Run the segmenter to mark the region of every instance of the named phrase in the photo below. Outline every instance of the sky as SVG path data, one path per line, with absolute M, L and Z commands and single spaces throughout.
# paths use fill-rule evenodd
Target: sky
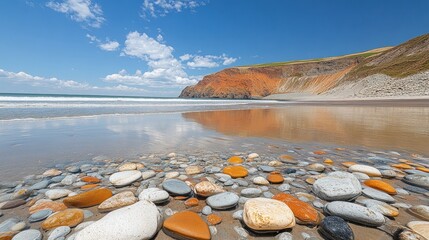
M 0 93 L 42 93 L 116 95 L 172 97 L 178 96 L 185 86 L 195 84 L 207 75 L 230 67 L 272 62 L 317 58 L 348 54 L 381 47 L 397 45 L 409 39 L 429 32 L 429 0 L 361 0 L 357 1 L 333 0 L 175 0 L 1 0 L 0 5 Z

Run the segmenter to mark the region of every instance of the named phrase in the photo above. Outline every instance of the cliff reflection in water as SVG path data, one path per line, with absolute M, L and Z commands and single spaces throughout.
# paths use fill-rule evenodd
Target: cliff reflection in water
M 258 109 L 226 111 L 198 112 L 182 113 L 185 119 L 196 122 L 207 128 L 212 129 L 224 134 L 251 137 L 275 138 L 293 142 L 321 142 L 346 145 L 364 146 L 391 150 L 399 149 L 422 153 L 429 154 L 429 107 L 407 107 L 343 106 L 289 106 L 282 108 Z

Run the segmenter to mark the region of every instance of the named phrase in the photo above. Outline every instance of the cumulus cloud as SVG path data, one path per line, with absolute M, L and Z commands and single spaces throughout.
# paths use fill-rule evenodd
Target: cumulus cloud
M 100 40 L 95 36 L 88 34 L 86 34 L 86 37 L 90 39 L 90 43 L 98 44 L 96 45 L 101 49 L 105 51 L 115 51 L 119 49 L 120 44 L 116 41 L 111 41 L 107 39 L 106 42 L 103 42 Z
M 208 2 L 208 0 L 144 0 L 142 8 L 143 12 L 142 16 L 146 18 L 150 16 L 151 17 L 165 16 L 169 13 L 174 12 L 181 12 L 187 9 L 189 10 L 193 10 L 198 7 L 206 5 Z
M 191 68 L 213 68 L 221 66 L 219 65 L 225 65 L 223 66 L 229 65 L 233 63 L 238 59 L 236 58 L 230 57 L 225 54 L 219 55 L 221 56 L 209 55 L 196 55 L 186 54 L 179 57 L 182 62 L 186 62 L 186 65 Z
M 116 86 L 97 86 L 91 85 L 87 83 L 83 83 L 72 80 L 65 80 L 59 79 L 55 77 L 45 77 L 35 76 L 22 71 L 20 72 L 13 72 L 0 69 L 0 79 L 4 79 L 14 83 L 22 84 L 26 84 L 35 87 L 46 87 L 67 90 L 73 89 L 78 90 L 100 90 L 113 91 L 136 92 L 146 92 L 146 90 L 141 88 L 132 87 L 126 86 L 121 84 Z
M 125 70 L 121 70 L 120 72 L 108 75 L 104 79 L 109 82 L 115 82 L 132 85 L 145 85 L 153 87 L 174 86 L 180 86 L 184 85 L 195 84 L 199 79 L 188 75 L 185 71 L 180 61 L 173 56 L 174 48 L 165 44 L 155 39 L 150 37 L 145 33 L 141 34 L 138 32 L 130 32 L 127 36 L 124 48 L 121 55 L 125 56 L 136 57 L 147 62 L 149 70 L 145 72 L 138 70 L 133 74 L 128 74 Z
M 73 20 L 77 22 L 84 23 L 90 27 L 99 28 L 104 21 L 103 13 L 100 5 L 91 2 L 91 0 L 65 0 L 61 1 L 50 1 L 45 5 L 55 11 L 63 13 L 68 15 Z

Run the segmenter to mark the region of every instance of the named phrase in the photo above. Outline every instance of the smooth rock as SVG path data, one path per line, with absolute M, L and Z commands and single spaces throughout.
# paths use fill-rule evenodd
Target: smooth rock
M 21 231 L 27 227 L 27 226 L 26 222 L 22 221 L 18 223 L 13 226 L 12 225 L 11 231 L 16 231 L 14 232 L 19 231 L 17 232 Z
M 192 175 L 201 173 L 204 170 L 199 166 L 190 166 L 186 168 L 185 171 L 187 175 Z
M 201 212 L 203 213 L 201 214 L 208 215 L 212 213 L 212 210 L 210 206 L 204 206 Z
M 362 204 L 366 206 L 366 207 L 375 211 L 379 212 L 385 216 L 390 217 L 395 217 L 399 215 L 399 213 L 398 209 L 384 202 L 372 199 L 358 199 L 357 202 Z
M 211 239 L 211 234 L 208 226 L 199 215 L 193 212 L 189 211 L 183 211 L 175 214 L 165 220 L 163 224 L 163 228 L 166 234 L 176 239 L 190 239 L 207 240 Z
M 312 188 L 313 192 L 320 198 L 328 201 L 337 200 L 349 200 L 354 198 L 360 194 L 362 189 L 360 184 L 357 178 L 352 174 L 345 172 L 333 172 L 327 176 L 319 179 L 315 181 Z
M 367 187 L 362 190 L 363 195 L 376 200 L 382 201 L 388 203 L 394 203 L 395 201 L 395 199 L 393 197 L 386 193 L 372 188 Z
M 293 235 L 291 233 L 287 232 L 283 232 L 281 233 L 280 233 L 277 235 L 275 237 L 276 240 L 293 240 Z
M 254 184 L 259 185 L 269 185 L 269 181 L 263 177 L 262 176 L 258 176 L 258 177 L 253 178 L 253 180 L 252 180 Z
M 106 212 L 115 210 L 135 203 L 139 200 L 134 196 L 134 193 L 130 191 L 126 191 L 117 194 L 109 198 L 104 201 L 98 206 L 98 210 L 101 212 Z
M 32 214 L 38 211 L 46 209 L 52 210 L 54 212 L 61 211 L 67 209 L 67 206 L 63 205 L 65 204 L 61 202 L 47 201 L 45 202 L 43 202 L 37 203 L 29 208 L 29 213 Z
M 23 231 L 19 233 L 12 238 L 12 240 L 40 240 L 42 239 L 42 235 L 40 231 L 33 229 L 30 229 Z
M 35 222 L 41 221 L 45 219 L 53 213 L 53 211 L 49 209 L 44 209 L 46 210 L 41 210 L 30 215 L 28 219 L 30 223 Z
M 20 220 L 16 218 L 9 218 L 5 220 L 1 223 L 0 224 L 0 233 L 3 232 L 7 232 L 11 231 L 12 227 L 16 224 L 20 222 Z
M 168 172 L 167 174 L 166 172 L 165 178 L 168 179 L 175 178 L 179 176 L 181 174 L 178 172 Z
M 248 155 L 247 158 L 250 159 L 258 158 L 259 156 L 260 155 L 256 153 L 252 153 Z
M 141 175 L 144 181 L 145 180 L 146 180 L 156 176 L 156 172 L 152 170 L 147 170 L 149 171 L 145 171 L 141 173 Z
M 11 200 L 4 203 L 0 208 L 1 209 L 3 210 L 8 209 L 16 208 L 17 207 L 25 204 L 27 202 L 23 199 L 14 199 L 16 200 Z
M 396 189 L 389 184 L 383 181 L 379 180 L 368 180 L 364 181 L 364 184 L 370 187 L 387 193 L 391 195 L 396 195 L 397 193 Z
M 408 223 L 407 226 L 415 232 L 419 234 L 427 239 L 429 239 L 429 221 L 412 221 Z
M 291 186 L 289 184 L 285 183 L 277 187 L 278 190 L 283 192 L 288 191 L 290 190 Z
M 309 165 L 308 166 L 307 164 L 306 169 L 310 171 L 323 172 L 325 170 L 325 166 L 322 164 L 318 163 L 314 163 Z
M 241 166 L 228 166 L 223 169 L 223 173 L 228 175 L 233 178 L 242 178 L 247 176 L 248 174 L 248 170 L 245 168 Z
M 57 169 L 48 169 L 50 170 L 46 170 L 43 174 L 43 176 L 52 177 L 57 176 L 63 173 L 59 170 Z
M 84 218 L 84 214 L 82 210 L 78 209 L 65 209 L 67 210 L 60 211 L 50 216 L 42 223 L 41 227 L 45 230 L 50 230 L 57 227 L 62 226 L 66 226 L 73 227 L 77 225 L 82 222 Z
M 67 189 L 52 189 L 45 192 L 45 196 L 52 200 L 54 200 L 62 198 L 68 196 L 68 195 L 73 192 Z
M 417 186 L 422 188 L 429 189 L 429 176 L 418 175 L 414 174 L 415 175 L 406 175 L 402 180 L 407 183 L 413 185 Z
M 77 181 L 78 177 L 77 175 L 69 175 L 64 178 L 63 179 L 61 182 L 61 184 L 66 185 L 68 186 L 73 184 L 73 183 Z
M 81 193 L 64 199 L 63 202 L 66 206 L 71 207 L 84 208 L 93 206 L 97 205 L 101 203 L 112 196 L 112 191 L 106 188 L 98 188 L 100 189 L 96 189 Z
M 280 201 L 286 204 L 292 211 L 297 221 L 297 223 L 302 224 L 316 225 L 320 223 L 321 219 L 321 216 L 317 210 L 315 209 L 309 204 L 300 200 L 289 194 L 284 193 L 280 193 L 273 196 L 273 199 Z
M 237 156 L 234 156 L 230 157 L 227 161 L 228 163 L 235 164 L 240 164 L 244 162 L 244 161 L 241 157 Z
M 161 214 L 154 203 L 144 200 L 131 205 L 116 210 L 109 213 L 99 220 L 86 227 L 77 234 L 75 240 L 97 240 L 101 239 L 128 240 L 145 240 L 152 239 L 160 227 L 162 220 Z
M 156 204 L 163 203 L 169 200 L 169 195 L 167 191 L 159 189 L 160 188 L 147 188 L 149 189 L 145 189 L 138 195 L 139 200 L 147 200 L 152 202 Z
M 318 230 L 321 235 L 327 240 L 354 240 L 354 234 L 351 228 L 350 227 L 345 220 L 341 218 L 336 216 L 328 216 L 323 219 L 323 220 Z
M 174 179 L 169 179 L 165 181 L 164 181 L 162 185 L 164 190 L 165 190 L 171 194 L 174 195 L 185 196 L 190 194 L 192 190 L 191 189 L 186 183 L 180 180 Z
M 31 190 L 38 190 L 43 189 L 48 187 L 48 186 L 51 182 L 51 181 L 46 179 L 44 180 L 43 180 L 33 185 L 28 189 Z
M 357 164 L 355 164 L 351 166 L 347 169 L 351 172 L 359 172 L 364 173 L 371 177 L 381 177 L 381 172 L 377 169 L 373 167 L 365 165 Z
M 112 174 L 109 178 L 109 180 L 114 186 L 119 187 L 127 186 L 136 181 L 142 177 L 142 173 L 140 171 L 136 170 L 130 170 L 132 171 L 127 171 L 119 172 Z
M 429 206 L 423 205 L 415 205 L 417 206 L 413 206 L 407 210 L 409 211 L 409 212 L 418 217 L 424 220 L 429 221 Z
M 267 179 L 270 183 L 275 184 L 279 184 L 284 182 L 284 178 L 283 177 L 280 173 L 281 172 L 271 172 L 267 177 Z
M 327 204 L 324 209 L 327 214 L 340 217 L 346 220 L 368 226 L 377 227 L 383 225 L 385 222 L 384 216 L 380 213 L 360 205 L 348 202 L 340 201 L 335 201 Z
M 66 226 L 62 226 L 55 228 L 49 235 L 48 240 L 57 240 L 61 238 L 61 237 L 65 237 L 66 235 L 70 233 L 71 229 L 70 227 Z
M 207 221 L 208 221 L 210 225 L 216 225 L 222 222 L 222 219 L 219 215 L 215 214 L 211 214 L 207 216 Z
M 255 199 L 250 199 L 244 204 L 243 215 L 243 220 L 246 225 L 250 228 L 256 231 L 276 231 L 291 228 L 295 225 L 295 218 L 290 208 L 285 204 L 279 201 L 271 199 L 261 198 L 253 198 Z
M 206 199 L 206 203 L 211 207 L 214 209 L 220 209 L 218 210 L 228 209 L 234 207 L 238 203 L 239 197 L 238 195 L 232 192 L 223 192 L 225 193 L 220 193 L 209 197 Z
M 267 173 L 275 171 L 275 168 L 271 166 L 268 166 L 263 165 L 259 166 L 259 169 L 263 171 L 264 172 L 269 172 Z
M 242 189 L 240 194 L 245 197 L 249 198 L 253 198 L 258 197 L 262 194 L 262 190 L 258 188 L 244 188 L 246 189 Z
M 81 181 L 88 183 L 99 183 L 102 181 L 99 178 L 91 176 L 85 176 L 81 178 Z
M 208 181 L 204 181 L 197 183 L 194 187 L 194 191 L 197 195 L 205 197 L 208 197 L 225 191 L 222 187 Z

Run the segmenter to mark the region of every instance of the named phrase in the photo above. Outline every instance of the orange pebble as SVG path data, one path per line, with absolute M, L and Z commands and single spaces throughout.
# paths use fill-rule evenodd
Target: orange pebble
M 85 176 L 81 178 L 81 181 L 89 183 L 97 183 L 101 182 L 101 180 L 95 177 L 89 176 Z
M 198 206 L 199 202 L 200 201 L 196 198 L 190 198 L 184 202 L 184 203 L 186 207 L 191 207 Z
M 221 223 L 222 219 L 221 217 L 215 214 L 209 214 L 207 217 L 207 221 L 212 225 L 216 225 L 220 223 Z

